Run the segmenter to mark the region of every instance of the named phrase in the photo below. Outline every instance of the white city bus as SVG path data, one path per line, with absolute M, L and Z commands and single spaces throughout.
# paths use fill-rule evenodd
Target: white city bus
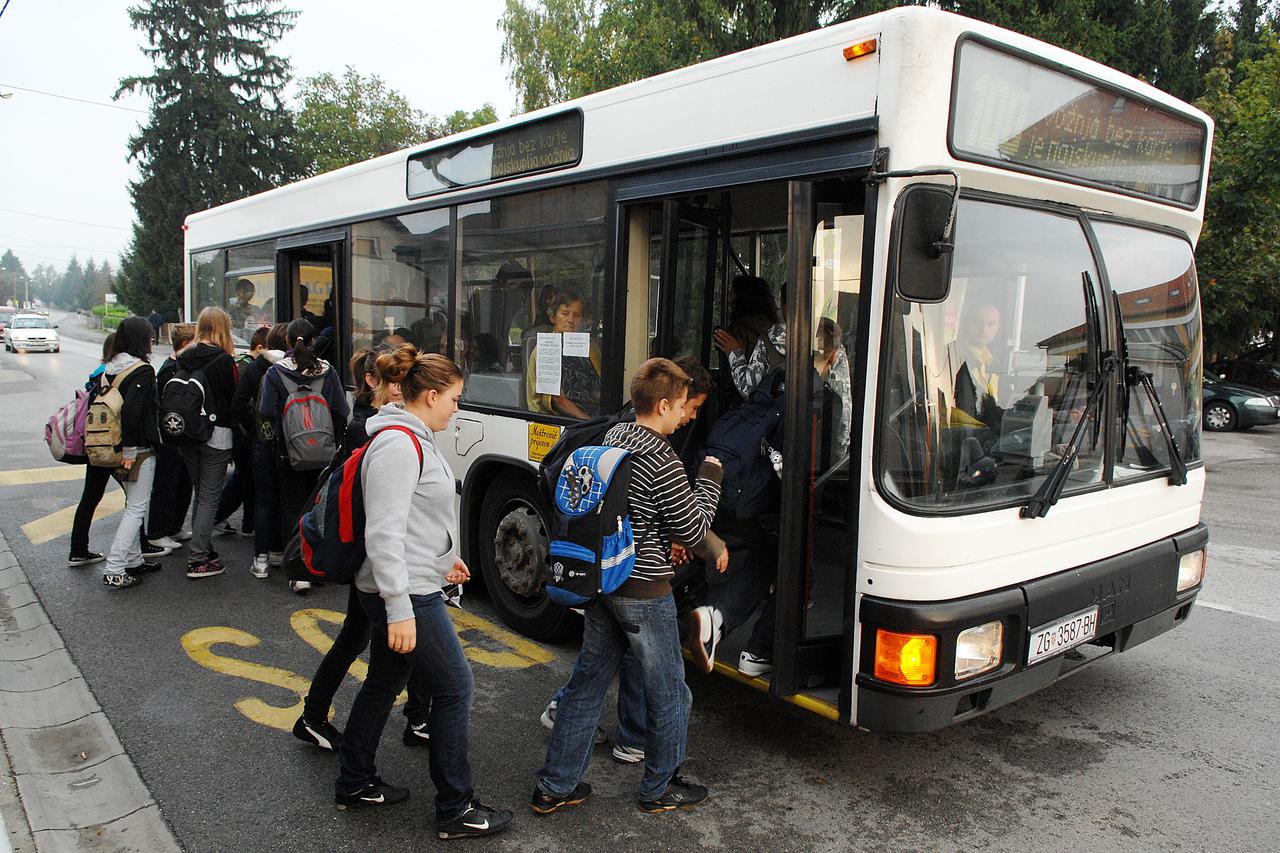
M 698 425 L 704 432 L 738 399 L 713 340 L 733 277 L 744 272 L 767 279 L 782 303 L 788 334 L 781 499 L 759 522 L 775 551 L 773 672 L 749 679 L 734 668 L 751 622 L 721 642 L 718 671 L 840 722 L 883 731 L 924 731 L 967 719 L 1036 691 L 1082 666 L 1145 641 L 1186 620 L 1203 578 L 1207 531 L 1199 520 L 1205 473 L 1200 458 L 1201 336 L 1193 247 L 1201 227 L 1212 124 L 1204 113 L 1120 72 L 1014 33 L 934 9 L 901 8 L 703 63 L 335 171 L 188 217 L 187 314 L 219 304 L 246 327 L 307 314 L 333 330 L 329 358 L 340 364 L 358 346 L 405 340 L 455 358 L 467 377 L 461 412 L 442 443 L 457 476 L 463 552 L 506 622 L 533 638 L 564 633 L 576 617 L 546 600 L 547 518 L 534 483 L 537 463 L 566 424 L 569 392 L 589 415 L 619 410 L 634 369 L 651 354 L 696 356 L 718 380 Z M 815 379 L 816 332 L 834 329 L 848 362 L 848 383 Z M 551 326 L 545 308 L 563 290 L 580 295 L 584 314 L 572 331 Z M 680 576 L 678 595 L 687 610 L 717 581 L 697 566 Z

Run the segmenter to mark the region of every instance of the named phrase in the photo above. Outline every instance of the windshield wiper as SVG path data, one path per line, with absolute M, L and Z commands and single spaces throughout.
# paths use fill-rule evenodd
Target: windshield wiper
M 1168 481 L 1171 485 L 1181 486 L 1187 483 L 1186 464 L 1183 458 L 1164 410 L 1151 373 L 1140 366 L 1128 364 L 1127 345 L 1121 343 L 1124 360 L 1124 379 L 1125 395 L 1122 425 L 1122 435 L 1127 433 L 1129 413 L 1128 406 L 1129 389 L 1140 386 L 1147 396 L 1168 450 L 1170 469 Z M 1119 295 L 1112 292 L 1116 314 L 1117 332 L 1121 342 L 1125 342 L 1125 330 Z
M 1054 468 L 1033 497 L 1020 509 L 1021 518 L 1035 518 L 1044 517 L 1061 496 L 1068 475 L 1077 457 L 1086 425 L 1092 414 L 1095 422 L 1094 439 L 1096 444 L 1100 419 L 1096 415 L 1106 390 L 1110 387 L 1110 378 L 1120 362 L 1113 352 L 1101 350 L 1101 318 L 1092 280 L 1087 270 L 1081 273 L 1086 315 L 1086 370 L 1090 373 L 1093 384 L 1083 413 L 1072 433 L 1065 450 Z

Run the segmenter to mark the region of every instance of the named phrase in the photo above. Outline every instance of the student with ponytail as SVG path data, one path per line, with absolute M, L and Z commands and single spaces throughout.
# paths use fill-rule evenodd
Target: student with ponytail
M 259 397 L 259 411 L 262 417 L 270 420 L 276 448 L 280 517 L 282 540 L 287 542 L 301 515 L 307 498 L 312 491 L 323 468 L 332 460 L 332 456 L 313 467 L 295 467 L 286 451 L 289 436 L 285 413 L 291 397 L 300 388 L 307 389 L 308 406 L 321 406 L 315 398 L 318 393 L 328 412 L 333 431 L 331 447 L 336 450 L 342 440 L 349 411 L 345 390 L 337 371 L 314 353 L 315 329 L 309 320 L 299 318 L 291 322 L 286 329 L 286 356 L 270 367 L 265 376 Z M 290 581 L 290 588 L 297 593 L 304 593 L 312 587 L 308 581 Z
M 513 813 L 487 806 L 474 797 L 469 760 L 469 715 L 474 683 L 472 673 L 446 608 L 442 587 L 469 579 L 469 571 L 459 556 L 453 473 L 434 441 L 434 433 L 448 429 L 464 385 L 455 363 L 437 354 L 423 355 L 409 344 L 376 359 L 381 381 L 399 385 L 404 406 L 386 405 L 366 423 L 370 438 L 361 469 L 366 515 L 365 542 L 367 557 L 355 580 L 358 598 L 372 625 L 369 672 L 351 710 L 339 752 L 339 774 L 334 791 L 338 808 L 383 806 L 405 801 L 409 790 L 382 782 L 376 771 L 376 749 L 395 699 L 410 677 L 427 688 L 431 699 L 429 768 L 436 791 L 436 828 L 439 839 L 492 834 L 507 827 Z

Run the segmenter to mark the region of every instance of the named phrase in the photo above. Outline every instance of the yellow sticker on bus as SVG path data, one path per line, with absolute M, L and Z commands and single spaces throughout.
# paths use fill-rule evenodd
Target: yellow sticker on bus
M 541 462 L 561 435 L 562 427 L 530 422 L 528 426 L 528 459 L 533 462 Z

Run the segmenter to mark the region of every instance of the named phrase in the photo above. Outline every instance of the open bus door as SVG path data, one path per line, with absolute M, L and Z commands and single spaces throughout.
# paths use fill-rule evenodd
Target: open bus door
M 282 322 L 289 322 L 298 318 L 309 319 L 317 334 L 317 354 L 335 366 L 346 381 L 346 365 L 350 355 L 350 313 L 345 309 L 346 295 L 349 291 L 346 229 L 334 231 L 290 236 L 277 241 L 277 291 L 276 304 L 286 308 L 276 314 Z

